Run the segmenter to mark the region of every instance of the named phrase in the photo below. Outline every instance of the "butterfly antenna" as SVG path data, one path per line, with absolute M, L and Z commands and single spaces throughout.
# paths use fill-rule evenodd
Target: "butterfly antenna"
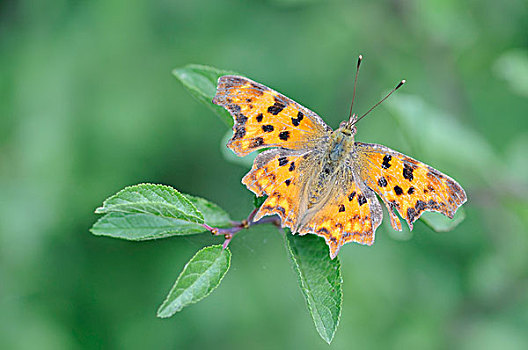
M 381 100 L 372 107 L 364 114 L 353 123 L 353 125 L 355 124 L 362 119 L 374 109 L 383 102 L 393 93 L 403 85 L 406 81 L 407 80 L 403 80 L 392 90 Z
M 353 94 L 352 100 L 350 108 L 349 119 L 349 121 L 352 116 L 352 112 L 353 104 L 355 99 L 356 91 L 356 87 L 359 69 L 361 62 L 363 58 L 361 54 L 358 57 L 358 59 L 355 77 L 354 83 Z

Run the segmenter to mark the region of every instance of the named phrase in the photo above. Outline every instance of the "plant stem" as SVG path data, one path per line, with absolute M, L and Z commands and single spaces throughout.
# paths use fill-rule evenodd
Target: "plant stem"
M 206 224 L 202 224 L 202 227 L 209 231 L 216 236 L 224 236 L 225 240 L 223 244 L 224 250 L 228 246 L 233 237 L 239 232 L 244 229 L 248 229 L 252 226 L 257 225 L 271 223 L 280 228 L 281 227 L 281 223 L 280 219 L 276 216 L 270 216 L 259 219 L 261 220 L 255 221 L 253 220 L 258 210 L 259 209 L 255 209 L 249 214 L 248 218 L 241 221 L 235 221 L 231 222 L 232 227 L 228 228 L 218 228 L 212 227 Z

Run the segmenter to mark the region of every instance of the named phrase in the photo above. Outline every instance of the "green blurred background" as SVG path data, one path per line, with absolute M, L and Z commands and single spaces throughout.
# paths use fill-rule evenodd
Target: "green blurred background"
M 221 141 L 228 128 L 208 109 L 194 100 L 171 74 L 171 70 L 193 62 L 237 71 L 280 91 L 317 112 L 334 128 L 347 117 L 356 59 L 360 52 L 365 58 L 359 80 L 356 111 L 364 112 L 403 77 L 409 82 L 392 98 L 359 124 L 358 141 L 381 143 L 424 161 L 457 179 L 467 191 L 466 220 L 452 232 L 436 233 L 419 221 L 412 233 L 396 233 L 383 224 L 372 247 L 349 244 L 340 251 L 344 283 L 344 303 L 340 326 L 330 349 L 394 349 L 528 349 L 528 163 L 528 3 L 524 0 L 494 1 L 413 0 L 369 1 L 265 0 L 260 1 L 106 0 L 80 1 L 5 1 L 0 1 L 0 349 L 148 348 L 233 349 L 301 348 L 327 349 L 312 324 L 279 231 L 261 226 L 239 235 L 232 243 L 233 265 L 220 287 L 210 297 L 167 320 L 157 319 L 154 314 L 186 261 L 202 246 L 221 241 L 206 235 L 137 243 L 93 236 L 87 231 L 97 218 L 93 211 L 106 197 L 128 185 L 144 182 L 164 183 L 218 203 L 238 220 L 251 210 L 252 196 L 239 182 L 248 168 L 224 160 Z

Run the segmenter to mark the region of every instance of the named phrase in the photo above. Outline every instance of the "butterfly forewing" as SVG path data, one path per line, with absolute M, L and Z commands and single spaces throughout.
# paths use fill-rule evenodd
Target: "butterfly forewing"
M 217 92 L 212 102 L 226 108 L 234 118 L 233 136 L 228 145 L 237 155 L 243 156 L 255 150 L 271 147 L 280 147 L 290 149 L 307 149 L 317 140 L 331 130 L 318 115 L 300 105 L 292 100 L 265 86 L 240 76 L 223 76 L 219 78 Z
M 370 144 L 355 142 L 360 168 L 360 176 L 366 184 L 382 198 L 391 216 L 391 223 L 393 228 L 401 230 L 401 225 L 393 210 L 394 208 L 405 219 L 412 230 L 413 224 L 425 210 L 439 212 L 452 218 L 459 206 L 466 202 L 466 194 L 460 185 L 448 176 L 429 166 L 414 159 L 392 150 L 387 147 L 375 144 Z

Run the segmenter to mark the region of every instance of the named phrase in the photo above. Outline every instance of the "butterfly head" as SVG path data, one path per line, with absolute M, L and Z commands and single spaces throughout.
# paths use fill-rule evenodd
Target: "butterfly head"
M 348 136 L 353 136 L 356 134 L 357 130 L 355 124 L 357 122 L 358 118 L 357 114 L 353 113 L 350 117 L 348 121 L 345 121 L 341 122 L 340 126 L 339 131 Z

